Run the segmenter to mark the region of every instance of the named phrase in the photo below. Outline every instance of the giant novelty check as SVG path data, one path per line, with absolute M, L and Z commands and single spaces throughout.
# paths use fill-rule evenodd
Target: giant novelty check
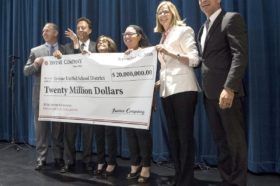
M 104 53 L 64 55 L 61 60 L 53 57 L 44 57 L 44 62 L 42 66 L 39 117 L 40 121 L 54 121 L 103 125 L 148 129 L 150 124 L 151 110 L 155 80 L 157 63 L 157 54 L 154 47 L 151 47 L 134 51 L 129 54 L 119 53 Z

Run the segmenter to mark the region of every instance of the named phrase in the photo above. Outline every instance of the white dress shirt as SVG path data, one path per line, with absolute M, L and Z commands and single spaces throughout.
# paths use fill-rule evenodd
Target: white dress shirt
M 221 12 L 222 10 L 221 8 L 219 9 L 212 14 L 208 19 L 210 20 L 208 29 L 207 31 L 206 26 L 204 26 L 203 31 L 201 38 L 201 48 L 203 52 L 204 48 L 204 47 L 207 34 L 209 31 L 211 27 L 215 20 Z
M 53 52 L 59 49 L 58 47 L 58 43 L 56 42 L 55 44 L 51 44 L 46 42 L 45 44 L 48 48 L 49 52 L 49 56 L 52 56 L 53 54 L 51 52 L 52 49 L 51 50 L 52 46 L 54 51 L 52 51 Z

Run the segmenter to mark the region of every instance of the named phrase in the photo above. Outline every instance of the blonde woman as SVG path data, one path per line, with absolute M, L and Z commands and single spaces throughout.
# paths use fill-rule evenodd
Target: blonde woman
M 200 89 L 198 85 L 196 77 L 193 68 L 199 64 L 198 52 L 195 41 L 193 29 L 185 24 L 181 19 L 175 5 L 168 1 L 163 1 L 157 6 L 156 19 L 156 27 L 153 31 L 163 33 L 160 42 L 156 47 L 159 53 L 158 57 L 161 64 L 160 77 L 160 94 L 164 110 L 166 116 L 169 136 L 169 141 L 171 149 L 171 154 L 173 158 L 175 167 L 175 177 L 174 181 L 176 186 L 193 186 L 193 174 L 195 149 L 194 145 L 193 130 L 193 125 L 195 109 L 197 101 L 197 94 Z

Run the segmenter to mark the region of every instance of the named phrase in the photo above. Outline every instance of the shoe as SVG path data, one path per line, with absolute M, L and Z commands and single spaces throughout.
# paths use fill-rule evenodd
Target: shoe
M 46 167 L 46 161 L 38 161 L 36 167 L 35 165 L 35 170 L 38 171 L 42 170 L 45 165 Z
M 94 176 L 101 176 L 105 170 L 106 168 L 106 164 L 104 163 L 101 169 L 98 169 L 98 165 L 97 167 L 93 172 Z
M 145 177 L 140 175 L 138 178 L 137 182 L 140 183 L 147 183 L 148 182 L 150 177 Z
M 61 169 L 64 165 L 64 160 L 63 159 L 59 159 L 55 158 L 54 161 L 54 166 L 57 168 Z
M 131 173 L 131 172 L 127 175 L 126 179 L 130 180 L 128 179 L 134 179 L 138 178 L 138 177 L 140 174 L 142 168 L 140 165 L 135 173 Z
M 113 170 L 111 171 L 104 170 L 106 171 L 103 173 L 104 178 L 105 177 L 113 176 L 115 174 L 118 164 L 115 164 L 115 166 Z
M 69 172 L 73 170 L 75 166 L 75 164 L 66 164 L 60 169 L 60 173 L 65 173 Z

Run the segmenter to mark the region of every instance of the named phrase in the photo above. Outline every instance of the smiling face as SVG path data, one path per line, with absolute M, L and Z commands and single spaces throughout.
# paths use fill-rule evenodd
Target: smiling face
M 79 21 L 77 24 L 77 35 L 80 41 L 85 42 L 88 40 L 92 31 L 89 27 L 88 23 L 86 21 L 82 20 L 83 21 Z
M 123 34 L 123 40 L 125 44 L 128 49 L 134 49 L 134 50 L 138 48 L 139 48 L 139 42 L 141 38 L 141 37 L 136 31 L 133 27 L 127 27 L 124 33 Z
M 198 0 L 199 2 L 200 7 L 201 9 L 207 17 L 209 17 L 217 10 L 221 7 L 220 4 L 221 0 Z
M 109 44 L 107 40 L 105 39 L 100 39 L 97 44 L 97 50 L 100 54 L 101 53 L 109 52 Z
M 171 25 L 172 19 L 172 15 L 167 5 L 165 4 L 166 5 L 162 5 L 159 9 L 157 13 L 157 17 L 160 24 L 163 26 L 164 30 L 168 30 L 168 29 Z

